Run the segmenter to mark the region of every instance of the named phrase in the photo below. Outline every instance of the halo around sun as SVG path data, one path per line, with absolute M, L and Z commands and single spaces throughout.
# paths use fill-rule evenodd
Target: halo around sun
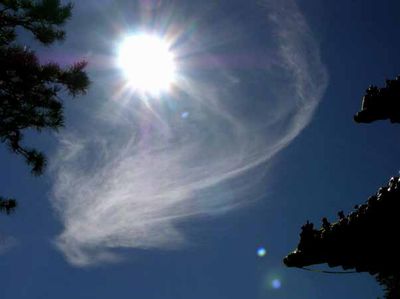
M 118 50 L 118 66 L 122 69 L 129 84 L 133 89 L 139 92 L 151 94 L 158 94 L 162 92 L 168 91 L 175 79 L 176 68 L 173 54 L 170 50 L 167 42 L 160 38 L 154 35 L 142 34 L 127 36 L 121 43 Z

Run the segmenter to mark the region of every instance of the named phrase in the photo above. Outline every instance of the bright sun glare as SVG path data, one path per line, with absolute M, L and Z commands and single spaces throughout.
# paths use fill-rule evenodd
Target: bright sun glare
M 141 35 L 133 35 L 128 37 L 120 44 L 118 54 L 118 63 L 125 75 L 130 85 L 136 90 L 144 93 L 157 94 L 164 91 L 168 91 L 175 78 L 175 64 L 173 54 L 169 51 L 169 46 L 165 41 L 158 37 L 153 35 L 139 34 Z

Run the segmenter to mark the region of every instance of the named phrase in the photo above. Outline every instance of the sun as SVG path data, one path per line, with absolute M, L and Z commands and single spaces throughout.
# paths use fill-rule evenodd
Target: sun
M 174 82 L 176 73 L 176 68 L 174 56 L 170 49 L 168 43 L 156 35 L 142 34 L 128 36 L 124 39 L 119 46 L 118 53 L 118 65 L 122 70 L 130 86 L 135 90 L 139 92 L 153 95 L 168 91 Z

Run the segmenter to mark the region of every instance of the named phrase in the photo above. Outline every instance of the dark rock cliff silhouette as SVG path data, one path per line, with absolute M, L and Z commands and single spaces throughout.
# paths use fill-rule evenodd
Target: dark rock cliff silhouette
M 338 217 L 332 224 L 324 216 L 320 228 L 316 228 L 309 221 L 301 227 L 300 241 L 296 249 L 284 258 L 284 264 L 289 267 L 303 268 L 311 265 L 326 264 L 331 267 L 341 266 L 345 270 L 351 269 L 357 272 L 367 272 L 374 276 L 383 287 L 385 291 L 385 299 L 400 298 L 400 243 L 398 239 L 398 232 L 400 228 L 400 177 L 392 177 L 386 185 L 382 187 L 363 204 L 355 207 L 347 216 L 343 211 L 338 211 Z M 400 76 L 392 80 L 386 80 L 386 85 L 383 89 L 372 85 L 367 89 L 363 99 L 361 111 L 354 116 L 355 121 L 359 123 L 369 123 L 374 121 L 388 119 L 393 123 L 400 123 Z
M 361 111 L 354 116 L 354 120 L 359 123 L 370 123 L 377 120 L 382 120 L 389 119 L 393 123 L 400 123 L 400 76 L 398 76 L 393 80 L 386 80 L 386 86 L 382 88 L 379 88 L 375 86 L 371 86 L 367 89 L 365 94 L 363 98 L 362 104 Z

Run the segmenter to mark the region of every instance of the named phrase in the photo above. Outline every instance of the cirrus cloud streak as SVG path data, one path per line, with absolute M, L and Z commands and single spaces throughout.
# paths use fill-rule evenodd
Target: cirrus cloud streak
M 162 101 L 141 101 L 136 99 L 125 101 L 123 110 L 115 100 L 107 103 L 107 113 L 98 112 L 100 116 L 90 121 L 80 121 L 80 130 L 70 130 L 61 136 L 60 145 L 52 166 L 55 179 L 52 200 L 64 227 L 55 243 L 73 265 L 82 266 L 118 260 L 115 248 L 176 248 L 185 245 L 187 232 L 179 228 L 178 222 L 196 217 L 227 211 L 251 198 L 251 182 L 257 178 L 245 176 L 255 167 L 267 162 L 294 139 L 310 121 L 327 85 L 327 73 L 320 59 L 319 49 L 304 18 L 293 0 L 280 1 L 268 0 L 259 8 L 270 30 L 263 32 L 252 44 L 245 31 L 251 28 L 235 19 L 225 21 L 221 32 L 237 27 L 238 31 L 244 30 L 244 44 L 240 36 L 228 46 L 240 48 L 240 58 L 245 53 L 254 53 L 255 43 L 258 53 L 265 48 L 260 67 L 254 67 L 255 57 L 244 57 L 243 61 L 251 61 L 251 66 L 237 62 L 230 64 L 230 59 L 224 60 L 223 55 L 206 49 L 208 67 L 196 70 L 188 68 L 179 82 L 179 90 Z M 196 42 L 212 39 L 213 29 L 210 25 Z M 190 65 L 190 55 L 185 60 Z M 228 185 L 234 178 L 235 184 Z

